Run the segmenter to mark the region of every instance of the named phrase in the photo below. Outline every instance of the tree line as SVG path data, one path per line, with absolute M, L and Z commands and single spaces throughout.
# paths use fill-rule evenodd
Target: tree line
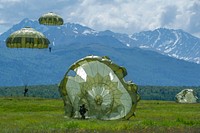
M 39 85 L 31 86 L 25 85 L 27 86 L 6 87 L 0 87 L 0 96 L 3 97 L 24 97 L 24 96 L 28 97 L 32 97 L 51 98 L 61 98 L 58 89 L 58 85 Z M 138 86 L 138 92 L 141 97 L 142 100 L 159 100 L 174 101 L 175 99 L 175 95 L 184 89 L 193 89 L 195 92 L 198 98 L 200 98 L 200 86 Z
M 174 101 L 175 99 L 176 94 L 180 92 L 181 90 L 186 89 L 193 89 L 198 98 L 200 98 L 200 86 L 138 86 L 138 93 L 140 94 L 141 98 L 141 99 L 148 100 L 161 100 Z

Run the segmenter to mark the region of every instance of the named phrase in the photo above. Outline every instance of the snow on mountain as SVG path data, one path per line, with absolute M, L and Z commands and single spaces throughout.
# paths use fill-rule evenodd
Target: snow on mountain
M 121 34 L 108 31 L 99 32 L 99 35 L 108 35 L 114 37 L 120 41 L 124 44 L 129 47 L 138 47 L 144 49 L 146 49 L 158 52 L 164 55 L 191 62 L 196 62 L 194 63 L 200 64 L 200 39 L 191 35 L 187 33 L 182 30 L 167 29 L 163 28 L 159 28 L 152 31 L 145 31 L 137 33 L 132 34 L 134 35 Z
M 175 58 L 184 60 L 197 63 L 200 64 L 200 39 L 191 35 L 190 34 L 185 32 L 182 30 L 176 30 L 170 29 L 160 28 L 153 31 L 146 31 L 138 33 L 133 34 L 130 38 L 129 42 L 130 46 L 135 47 L 145 48 L 151 50 L 156 51 L 162 54 L 170 56 Z M 127 41 L 123 41 L 123 43 L 127 43 Z
M 21 23 L 15 25 L 6 32 L 0 35 L 0 42 L 1 40 L 0 49 L 0 86 L 22 85 L 26 83 L 29 84 L 52 84 L 59 83 L 63 77 L 69 66 L 77 60 L 86 56 L 89 55 L 109 56 L 115 63 L 124 66 L 127 70 L 128 74 L 126 79 L 131 80 L 137 84 L 144 85 L 199 85 L 200 81 L 200 73 L 196 73 L 200 70 L 200 65 L 172 58 L 153 51 L 164 51 L 168 54 L 174 54 L 173 57 L 184 58 L 178 54 L 183 52 L 179 52 L 171 53 L 175 50 L 184 50 L 188 53 L 187 51 L 190 47 L 185 48 L 187 44 L 196 43 L 194 50 L 198 48 L 199 42 L 198 44 L 199 39 L 192 36 L 182 31 L 176 30 L 159 29 L 152 31 L 138 33 L 131 36 L 126 34 L 115 33 L 108 30 L 99 32 L 87 27 L 79 25 L 80 24 L 67 23 L 62 26 L 49 26 L 41 25 L 36 21 L 25 19 L 20 22 Z M 41 32 L 50 40 L 52 48 L 52 52 L 49 52 L 48 49 L 10 49 L 5 46 L 5 40 L 11 33 L 27 26 L 31 27 Z M 195 58 L 198 62 L 199 59 L 199 53 L 195 52 Z M 186 58 L 190 61 L 189 57 Z M 185 46 L 182 49 L 181 46 Z M 136 47 L 142 47 L 140 48 L 134 48 Z
M 98 35 L 104 35 L 111 36 L 117 39 L 127 46 L 130 47 L 138 47 L 144 49 L 146 49 L 158 52 L 164 55 L 166 55 L 175 58 L 191 62 L 196 62 L 194 63 L 200 64 L 200 39 L 191 35 L 187 33 L 182 30 L 167 29 L 163 28 L 159 28 L 152 31 L 145 31 L 137 33 L 135 33 L 132 35 L 123 34 L 115 33 L 111 31 L 103 31 L 98 33 Z
M 57 48 L 66 47 L 66 45 L 68 45 L 74 43 L 101 43 L 105 45 L 110 45 L 113 47 L 126 47 L 117 39 L 111 36 L 104 36 L 106 35 L 98 36 L 97 34 L 98 32 L 90 28 L 78 24 L 70 23 L 65 23 L 64 25 L 60 26 L 49 26 L 41 25 L 36 21 L 30 20 L 26 18 L 27 19 L 22 20 L 20 23 L 15 25 L 10 29 L 6 32 L 1 35 L 0 37 L 0 41 L 5 43 L 6 38 L 13 32 L 27 26 L 31 27 L 41 32 L 49 39 L 51 43 L 50 45 L 57 45 Z

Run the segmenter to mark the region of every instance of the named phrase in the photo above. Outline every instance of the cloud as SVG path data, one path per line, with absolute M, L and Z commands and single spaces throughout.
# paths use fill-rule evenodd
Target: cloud
M 189 10 L 190 10 L 190 14 L 192 15 L 190 15 L 187 29 L 189 32 L 194 33 L 198 35 L 200 35 L 200 2 L 195 2 L 191 7 Z
M 165 7 L 164 11 L 161 13 L 160 22 L 161 26 L 164 27 L 167 25 L 167 26 L 173 24 L 176 19 L 177 11 L 177 7 L 173 5 L 174 6 L 169 6 Z
M 43 14 L 52 11 L 60 13 L 63 8 L 65 8 L 67 4 L 66 1 L 68 0 L 57 0 L 56 2 L 52 0 L 46 1 L 46 2 L 39 0 L 0 0 L 0 21 L 5 23 L 0 23 L 0 33 L 5 31 L 10 28 L 15 24 L 18 23 L 25 18 L 29 18 L 35 20 L 36 20 Z
M 136 0 L 76 0 L 56 0 L 58 1 L 49 0 L 46 2 L 39 0 L 0 0 L 0 21 L 4 22 L 6 21 L 8 22 L 7 27 L 12 25 L 22 20 L 23 18 L 38 19 L 40 15 L 50 11 L 56 12 L 64 18 L 65 22 L 72 22 L 79 23 L 99 31 L 108 29 L 117 32 L 132 34 L 133 33 L 145 30 L 153 30 L 156 28 L 162 27 L 178 29 L 182 29 L 192 34 L 200 36 L 199 32 L 200 14 L 200 4 L 199 0 L 140 0 L 142 1 Z
M 143 15 L 140 12 L 138 15 L 138 13 L 134 11 L 137 10 L 137 3 L 140 4 L 137 2 L 133 3 L 135 2 L 127 1 L 128 2 L 121 1 L 105 2 L 105 3 L 101 1 L 101 2 L 93 0 L 86 0 L 81 3 L 77 5 L 76 9 L 72 8 L 71 10 L 72 10 L 71 14 L 68 16 L 68 20 L 71 21 L 80 22 L 85 25 L 89 26 L 98 30 L 102 30 L 109 29 L 120 32 L 126 32 L 133 33 L 135 29 L 140 30 L 138 25 L 141 18 L 139 15 Z
M 168 0 L 163 1 L 157 0 L 146 0 L 142 1 L 130 0 L 112 0 L 108 1 L 102 0 L 104 1 L 92 0 L 85 0 L 75 4 L 77 6 L 69 8 L 71 12 L 67 17 L 66 15 L 68 21 L 77 22 L 93 28 L 97 30 L 102 30 L 109 29 L 118 32 L 122 32 L 130 34 L 144 30 L 152 30 L 156 28 L 162 27 L 180 29 L 184 30 L 189 31 L 193 34 L 196 32 L 190 27 L 194 24 L 191 23 L 192 17 L 191 11 L 192 7 L 197 0 L 178 0 L 174 1 Z M 200 17 L 196 18 L 194 17 L 193 21 L 196 22 Z

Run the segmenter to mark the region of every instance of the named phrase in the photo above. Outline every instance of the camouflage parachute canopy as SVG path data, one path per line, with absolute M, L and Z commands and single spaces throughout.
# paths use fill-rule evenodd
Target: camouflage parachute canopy
M 175 96 L 176 100 L 176 102 L 181 103 L 197 103 L 198 97 L 197 98 L 196 94 L 193 89 L 185 89 L 180 92 Z
M 45 14 L 40 17 L 38 21 L 39 21 L 40 24 L 47 25 L 63 25 L 64 22 L 62 18 L 58 15 L 52 12 L 48 12 L 50 13 Z
M 127 119 L 133 116 L 136 108 L 137 103 L 140 98 L 137 92 L 137 87 L 134 83 L 130 82 L 125 82 L 124 79 L 127 73 L 126 69 L 117 65 L 111 61 L 108 57 L 92 56 L 88 56 L 76 62 L 69 68 L 59 86 L 59 91 L 63 99 L 64 103 L 66 117 L 77 118 L 81 118 L 80 108 L 83 104 L 87 110 L 86 114 L 86 118 L 92 118 L 106 120 L 113 120 L 122 118 Z
M 49 43 L 50 43 L 48 39 L 41 33 L 32 28 L 28 27 L 24 27 L 26 28 L 23 28 L 19 30 L 14 32 L 6 39 L 6 43 L 7 47 L 12 48 L 48 48 Z

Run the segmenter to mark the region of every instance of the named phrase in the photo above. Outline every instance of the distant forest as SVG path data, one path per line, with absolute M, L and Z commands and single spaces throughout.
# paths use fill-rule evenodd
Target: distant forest
M 189 88 L 194 90 L 198 98 L 200 98 L 200 86 L 196 87 L 198 86 L 138 86 L 138 92 L 141 97 L 142 100 L 157 100 L 174 101 L 175 99 L 175 95 L 182 90 L 185 89 Z M 51 98 L 61 98 L 58 90 L 58 86 L 56 85 L 38 85 L 36 86 L 28 86 L 26 87 L 28 90 L 26 96 L 31 97 Z M 3 97 L 13 97 L 24 96 L 25 89 L 25 86 L 20 86 L 16 87 L 0 87 L 0 96 Z M 200 99 L 199 100 L 200 102 Z

